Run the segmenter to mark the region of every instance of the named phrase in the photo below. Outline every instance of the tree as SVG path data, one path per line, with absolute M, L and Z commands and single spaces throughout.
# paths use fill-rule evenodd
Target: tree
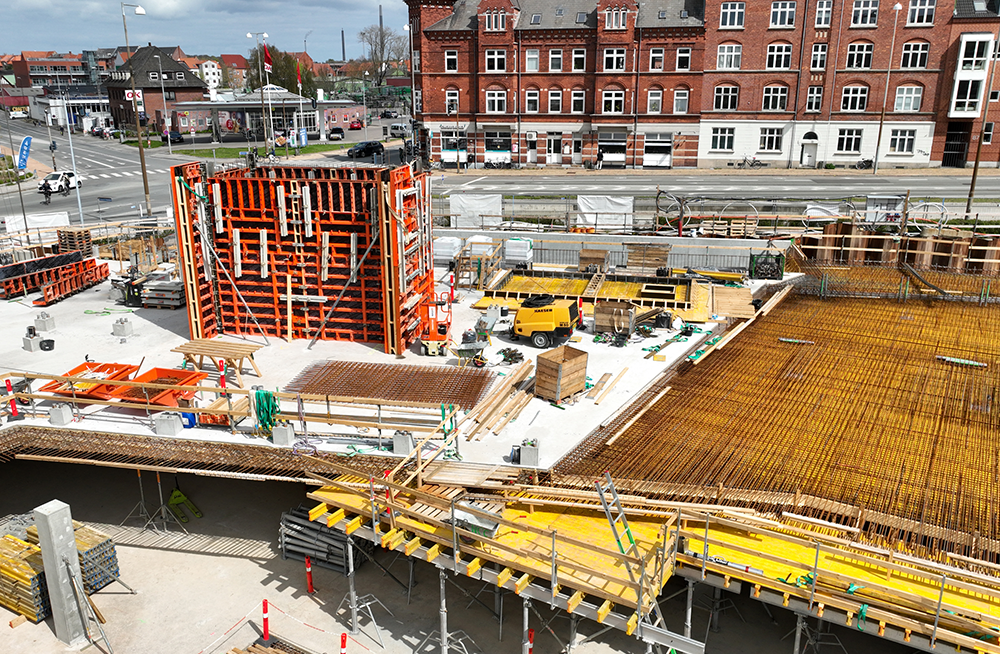
M 270 74 L 264 73 L 266 83 L 268 76 L 271 83 L 287 89 L 293 92 L 297 92 L 297 66 L 298 62 L 295 57 L 287 53 L 279 51 L 274 45 L 267 45 L 272 61 L 272 70 Z M 258 71 L 263 72 L 263 46 L 251 50 L 248 59 L 248 67 L 247 86 L 251 89 L 258 89 L 262 85 Z M 302 87 L 302 96 L 311 97 L 315 95 L 316 85 L 313 72 L 304 65 L 301 69 Z M 257 59 L 261 60 L 259 67 Z
M 399 63 L 407 57 L 408 41 L 405 36 L 391 29 L 381 28 L 377 25 L 372 25 L 362 30 L 358 35 L 358 39 L 365 47 L 369 55 L 367 62 L 367 69 L 373 86 L 382 86 L 386 77 Z

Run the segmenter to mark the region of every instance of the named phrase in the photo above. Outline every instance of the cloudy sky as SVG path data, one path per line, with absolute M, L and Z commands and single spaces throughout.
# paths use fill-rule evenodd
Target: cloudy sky
M 311 30 L 307 43 L 307 51 L 317 61 L 341 58 L 341 29 L 345 32 L 348 59 L 362 56 L 356 34 L 366 26 L 378 23 L 378 2 L 353 0 L 138 0 L 146 11 L 146 16 L 136 16 L 127 8 L 130 45 L 180 46 L 186 54 L 247 54 L 254 42 L 246 37 L 247 32 L 268 32 L 268 42 L 285 51 L 302 51 L 305 34 Z M 124 45 L 120 2 L 105 0 L 2 0 L 0 14 L 4 26 L 0 52 L 15 54 L 23 50 L 52 50 L 78 53 L 82 50 Z M 406 20 L 406 7 L 402 0 L 383 0 L 384 26 L 401 32 Z

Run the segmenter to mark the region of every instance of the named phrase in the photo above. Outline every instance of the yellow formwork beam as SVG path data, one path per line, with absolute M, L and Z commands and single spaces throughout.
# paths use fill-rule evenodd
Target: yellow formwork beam
M 607 616 L 610 612 L 613 605 L 610 600 L 605 600 L 602 604 L 598 609 L 597 614 L 597 622 L 602 625 Z
M 511 578 L 514 571 L 510 568 L 506 567 L 498 574 L 496 582 L 497 586 L 503 587 Z
M 336 510 L 336 511 L 327 515 L 326 523 L 328 528 L 331 528 L 337 523 L 344 519 L 346 515 L 345 511 L 341 508 Z
M 393 528 L 383 534 L 382 534 L 380 542 L 382 547 L 386 549 L 387 543 L 398 533 L 398 529 Z
M 632 635 L 636 628 L 638 623 L 639 617 L 638 613 L 634 613 L 629 619 L 626 624 L 626 635 Z
M 520 594 L 529 584 L 532 580 L 533 576 L 527 573 L 526 573 L 519 577 L 515 583 L 515 593 Z
M 327 512 L 329 508 L 327 504 L 321 503 L 316 506 L 310 510 L 308 515 L 310 521 L 316 521 L 319 517 L 323 515 Z
M 435 559 L 441 554 L 442 548 L 441 544 L 435 544 L 427 549 L 426 558 L 427 562 L 431 562 Z
M 363 521 L 362 516 L 358 515 L 347 523 L 345 527 L 345 534 L 349 535 L 358 530 L 361 526 Z
M 407 542 L 405 547 L 404 552 L 406 556 L 410 556 L 420 547 L 421 543 L 421 539 L 418 537 L 414 537 L 413 539 Z
M 482 568 L 483 562 L 481 558 L 477 557 L 468 562 L 466 569 L 466 574 L 470 577 L 474 575 Z

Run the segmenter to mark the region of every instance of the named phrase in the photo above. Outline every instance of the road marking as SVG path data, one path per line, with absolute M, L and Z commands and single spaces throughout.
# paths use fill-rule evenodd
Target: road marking
M 105 178 L 105 179 L 110 178 L 110 175 L 106 174 L 100 174 L 100 177 Z
M 485 176 L 468 182 L 459 186 L 458 188 L 463 188 L 485 179 Z
M 97 160 L 91 159 L 87 157 L 81 157 L 81 159 L 83 159 L 87 161 L 110 168 L 113 168 L 114 166 L 105 163 Z
M 121 174 L 117 173 L 111 173 L 112 176 L 117 177 L 121 177 Z
M 131 176 L 134 174 L 132 173 L 127 171 L 123 171 L 121 174 L 125 176 Z

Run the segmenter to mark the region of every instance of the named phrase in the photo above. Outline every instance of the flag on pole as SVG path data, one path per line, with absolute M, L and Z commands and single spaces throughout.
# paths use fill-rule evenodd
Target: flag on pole
M 17 163 L 17 169 L 25 169 L 27 165 L 29 156 L 32 137 L 28 136 L 23 138 L 19 148 Z
M 297 62 L 297 82 L 299 90 L 301 91 L 302 82 L 301 73 L 301 62 Z
M 264 50 L 264 69 L 266 73 L 272 73 L 272 61 L 271 56 L 269 50 L 265 43 Z

